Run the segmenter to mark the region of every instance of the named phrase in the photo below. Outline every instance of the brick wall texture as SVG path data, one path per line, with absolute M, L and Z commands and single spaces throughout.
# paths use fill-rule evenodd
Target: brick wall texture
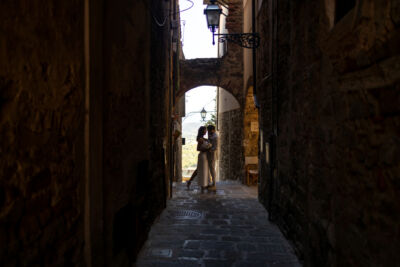
M 262 44 L 258 51 L 259 78 L 271 73 L 273 77 L 259 88 L 261 128 L 264 142 L 277 128 L 275 150 L 271 154 L 276 160 L 271 164 L 261 166 L 260 199 L 269 210 L 271 216 L 294 243 L 306 266 L 394 266 L 400 263 L 399 219 L 400 209 L 399 199 L 400 153 L 400 38 L 399 1 L 382 1 L 374 0 L 356 1 L 357 5 L 333 25 L 329 22 L 335 14 L 326 7 L 336 1 L 264 1 L 258 16 L 258 30 L 262 37 Z

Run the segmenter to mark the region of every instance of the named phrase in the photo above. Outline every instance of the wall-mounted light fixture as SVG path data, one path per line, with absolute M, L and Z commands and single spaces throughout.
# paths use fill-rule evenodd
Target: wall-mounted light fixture
M 210 2 L 204 10 L 204 13 L 206 16 L 208 28 L 209 28 L 213 35 L 213 46 L 215 42 L 214 36 L 218 36 L 218 41 L 221 42 L 226 42 L 226 41 L 234 43 L 242 47 L 247 48 L 256 48 L 259 46 L 260 40 L 259 34 L 254 32 L 250 33 L 241 33 L 223 34 L 215 33 L 218 28 L 219 28 L 220 16 L 222 14 L 222 10 L 218 4 L 217 5 L 218 0 L 210 0 Z
M 255 30 L 255 0 L 252 0 L 252 33 L 239 33 L 223 34 L 215 33 L 219 26 L 220 19 L 220 15 L 223 14 L 221 7 L 216 3 L 219 3 L 225 7 L 228 8 L 227 6 L 220 2 L 222 0 L 210 0 L 210 2 L 204 10 L 204 13 L 206 16 L 208 28 L 209 28 L 213 35 L 213 46 L 215 43 L 214 37 L 218 35 L 218 41 L 222 43 L 223 42 L 231 42 L 236 44 L 244 48 L 252 49 L 253 79 L 253 91 L 254 103 L 257 109 L 259 105 L 257 97 L 256 60 L 256 48 L 259 47 L 260 42 L 260 38 L 259 34 Z
M 211 4 L 207 5 L 207 6 L 204 10 L 204 14 L 206 15 L 207 25 L 213 34 L 213 46 L 215 43 L 214 37 L 215 33 L 216 29 L 218 29 L 219 26 L 220 16 L 222 13 L 222 9 L 218 6 L 220 5 L 215 4 L 215 1 L 211 1 Z

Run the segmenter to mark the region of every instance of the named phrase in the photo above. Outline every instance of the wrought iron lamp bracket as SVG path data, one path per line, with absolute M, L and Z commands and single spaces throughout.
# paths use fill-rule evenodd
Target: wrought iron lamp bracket
M 223 34 L 219 34 L 213 33 L 213 35 L 218 37 L 218 41 L 221 43 L 227 42 L 231 42 L 245 48 L 250 48 L 250 49 L 259 47 L 260 42 L 260 38 L 258 33 L 243 33 Z

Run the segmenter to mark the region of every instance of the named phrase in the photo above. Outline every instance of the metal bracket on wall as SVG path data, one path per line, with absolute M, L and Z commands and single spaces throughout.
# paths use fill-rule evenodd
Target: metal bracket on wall
M 218 36 L 218 41 L 221 43 L 227 42 L 231 42 L 245 48 L 255 48 L 259 47 L 260 42 L 260 38 L 258 33 L 236 33 L 232 34 L 215 34 L 213 35 Z

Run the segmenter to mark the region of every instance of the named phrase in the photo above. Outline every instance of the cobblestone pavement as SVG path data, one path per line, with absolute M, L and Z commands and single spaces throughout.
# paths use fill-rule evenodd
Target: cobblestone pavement
M 230 182 L 232 183 L 218 183 L 216 192 L 206 192 L 201 194 L 198 186 L 193 184 L 190 190 L 186 190 L 186 184 L 174 184 L 174 196 L 168 203 L 167 207 L 152 227 L 149 237 L 139 255 L 135 266 L 139 267 L 146 266 L 202 266 L 206 267 L 213 266 L 217 267 L 232 266 L 236 267 L 263 266 L 296 267 L 301 266 L 289 244 L 285 239 L 277 226 L 269 222 L 267 212 L 257 200 L 257 189 Z

